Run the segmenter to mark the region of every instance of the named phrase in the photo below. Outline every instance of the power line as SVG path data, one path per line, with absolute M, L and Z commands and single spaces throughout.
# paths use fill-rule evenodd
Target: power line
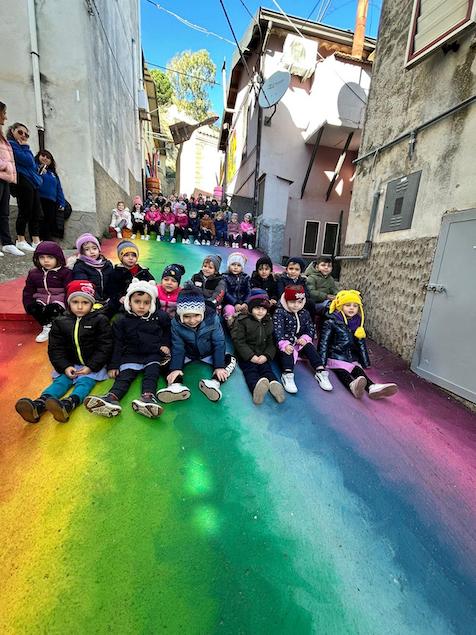
M 324 5 L 319 13 L 318 17 L 316 19 L 317 22 L 321 22 L 324 18 L 326 13 L 330 6 L 332 0 L 327 0 L 327 3 Z
M 206 79 L 190 74 L 168 67 L 156 64 L 146 60 L 146 63 L 150 66 L 156 67 L 171 72 L 183 75 L 212 85 L 221 86 L 221 84 L 213 80 Z

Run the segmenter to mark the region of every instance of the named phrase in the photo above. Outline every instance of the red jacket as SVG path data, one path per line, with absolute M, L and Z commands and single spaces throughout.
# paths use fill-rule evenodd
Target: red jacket
M 177 297 L 182 288 L 179 287 L 170 293 L 170 294 L 166 292 L 162 285 L 157 285 L 158 295 L 158 299 L 160 303 L 160 307 L 163 311 L 167 312 L 172 319 L 176 313 L 177 301 Z

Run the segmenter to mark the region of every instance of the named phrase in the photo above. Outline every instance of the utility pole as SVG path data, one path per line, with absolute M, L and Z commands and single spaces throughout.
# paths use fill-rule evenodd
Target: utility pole
M 352 56 L 357 58 L 362 59 L 363 53 L 368 8 L 369 0 L 358 0 L 354 32 L 354 35 L 352 47 Z

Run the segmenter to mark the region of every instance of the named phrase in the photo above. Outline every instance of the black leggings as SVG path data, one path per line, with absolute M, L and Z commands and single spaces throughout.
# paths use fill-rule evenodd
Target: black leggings
M 10 190 L 9 183 L 1 179 L 0 180 L 0 243 L 4 246 L 12 244 L 12 239 L 10 234 L 9 221 L 9 206 Z
M 156 392 L 158 379 L 160 375 L 161 366 L 157 363 L 153 363 L 146 365 L 143 371 L 140 370 L 126 369 L 120 372 L 109 392 L 113 394 L 120 400 L 127 392 L 130 386 L 139 373 L 143 372 L 142 383 L 142 393 L 151 393 L 155 395 Z
M 317 352 L 312 343 L 307 343 L 299 352 L 300 357 L 306 357 L 309 361 L 315 371 L 321 364 L 320 358 Z M 279 358 L 281 366 L 284 373 L 289 372 L 293 372 L 295 363 L 293 353 L 288 354 L 283 351 L 279 351 Z
M 39 193 L 25 176 L 19 174 L 16 188 L 16 192 L 18 208 L 18 214 L 16 222 L 16 231 L 18 236 L 24 236 L 28 224 L 30 238 L 34 236 L 39 236 L 40 221 L 42 221 L 43 215 Z
M 38 302 L 35 302 L 25 307 L 26 313 L 30 315 L 42 326 L 49 324 L 53 321 L 53 319 L 63 314 L 65 310 L 63 306 L 55 302 L 47 305 L 42 304 Z
M 142 221 L 137 221 L 133 220 L 132 225 L 132 232 L 137 235 L 138 234 L 143 235 L 144 233 L 144 222 Z
M 250 361 L 240 361 L 239 364 L 250 392 L 253 393 L 255 387 L 260 378 L 266 378 L 270 381 L 278 381 L 272 369 L 270 362 L 268 361 L 263 364 L 257 364 Z
M 370 387 L 374 382 L 369 378 L 361 367 L 355 366 L 350 373 L 344 369 L 332 369 L 333 371 L 344 386 L 348 389 L 351 383 L 357 378 L 361 376 L 366 379 L 366 384 L 365 389 L 368 393 Z
M 56 223 L 57 203 L 49 199 L 40 198 L 41 205 L 43 213 L 43 219 L 40 224 L 40 233 L 39 235 L 41 240 L 51 240 L 53 236 L 57 236 L 58 232 Z

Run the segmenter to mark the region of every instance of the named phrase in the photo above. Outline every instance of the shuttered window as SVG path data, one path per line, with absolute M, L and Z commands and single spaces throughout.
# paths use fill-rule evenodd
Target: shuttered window
M 475 0 L 414 0 L 414 4 L 407 51 L 407 67 L 429 54 L 455 35 L 475 22 L 475 11 L 476 5 Z
M 320 223 L 317 221 L 306 220 L 305 224 L 303 240 L 302 255 L 306 255 L 311 256 L 317 255 L 317 251 L 319 235 L 319 229 Z

